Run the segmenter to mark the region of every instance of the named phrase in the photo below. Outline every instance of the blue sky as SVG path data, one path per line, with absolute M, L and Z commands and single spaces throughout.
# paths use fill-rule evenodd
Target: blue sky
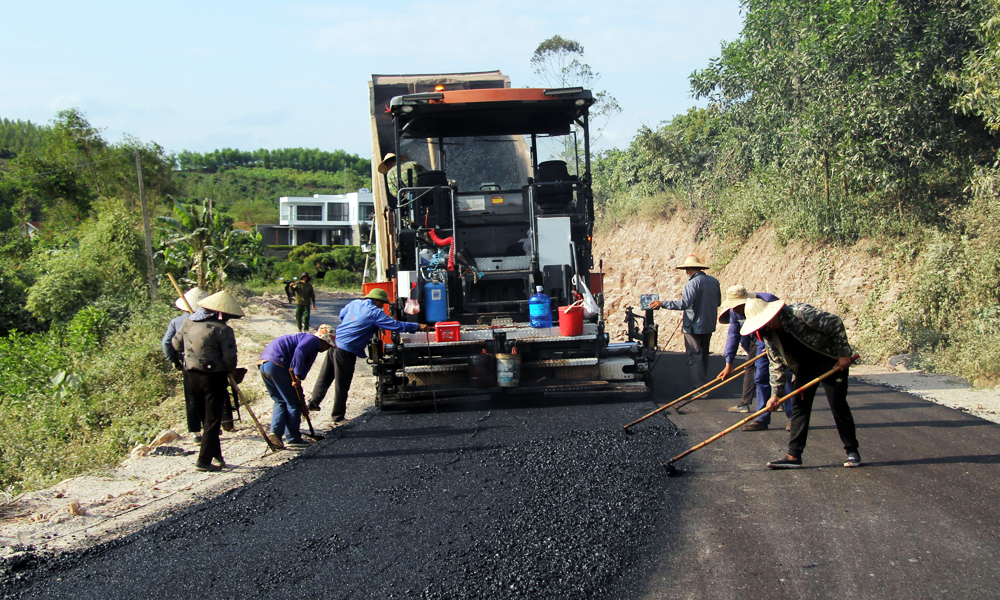
M 516 0 L 449 0 L 402 2 L 131 1 L 67 2 L 0 0 L 0 117 L 46 123 L 62 108 L 79 107 L 111 142 L 126 134 L 163 145 L 168 151 L 308 147 L 370 155 L 367 85 L 371 74 L 464 72 L 500 69 L 519 87 L 539 84 L 528 63 L 538 43 L 556 34 L 583 43 L 586 61 L 601 77 L 594 89 L 606 89 L 625 111 L 610 122 L 601 141 L 601 147 L 626 147 L 641 124 L 654 126 L 696 104 L 689 91 L 688 75 L 719 54 L 720 42 L 737 38 L 742 23 L 738 0 L 634 2 L 628 0 L 545 3 Z

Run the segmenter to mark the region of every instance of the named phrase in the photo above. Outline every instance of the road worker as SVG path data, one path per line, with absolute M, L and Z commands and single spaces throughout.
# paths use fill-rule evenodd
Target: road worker
M 203 407 L 203 430 L 199 454 L 195 465 L 196 469 L 204 471 L 220 471 L 225 464 L 221 451 L 220 436 L 224 411 L 228 397 L 229 376 L 237 370 L 237 350 L 234 332 L 227 323 L 229 319 L 242 317 L 244 313 L 236 299 L 224 290 L 200 300 L 197 311 L 186 319 L 172 340 L 172 347 L 183 354 L 187 383 L 186 390 L 190 392 L 194 403 Z
M 707 372 L 709 356 L 709 346 L 712 334 L 716 330 L 717 310 L 721 303 L 721 289 L 717 279 L 704 273 L 708 266 L 703 264 L 693 253 L 675 268 L 684 270 L 689 279 L 684 287 L 681 301 L 666 301 L 654 300 L 649 304 L 650 308 L 657 309 L 661 308 L 684 311 L 682 329 L 684 336 L 686 353 L 692 381 L 696 388 L 705 384 L 708 380 Z
M 847 398 L 849 368 L 852 363 L 852 351 L 842 319 L 838 316 L 801 303 L 786 305 L 781 299 L 769 302 L 754 298 L 747 300 L 744 310 L 746 319 L 740 334 L 748 335 L 759 331 L 769 358 L 772 395 L 766 406 L 772 411 L 777 409 L 779 397 L 774 393 L 783 388 L 787 377 L 785 366 L 795 374 L 795 385 L 800 386 L 835 368 L 839 371 L 822 381 L 836 426 L 846 452 L 845 467 L 856 467 L 861 465 L 855 426 Z M 790 438 L 786 458 L 769 462 L 767 466 L 773 469 L 801 468 L 803 451 L 806 443 L 811 412 L 817 386 L 812 386 L 797 396 L 792 407 Z

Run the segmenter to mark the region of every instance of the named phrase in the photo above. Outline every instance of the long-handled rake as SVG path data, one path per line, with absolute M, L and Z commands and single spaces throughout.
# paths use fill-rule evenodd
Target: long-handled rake
M 264 439 L 271 451 L 277 451 L 281 449 L 273 443 L 263 428 L 250 406 L 234 378 L 232 374 L 229 374 L 229 382 L 231 386 L 236 392 L 242 405 L 246 408 L 257 428 L 262 438 Z M 175 290 L 188 309 L 189 314 L 194 314 L 194 310 L 183 294 L 172 274 L 168 273 L 167 275 Z
M 743 371 L 756 360 L 764 356 L 764 352 L 745 362 L 734 370 L 728 378 L 720 382 L 718 379 L 714 379 L 690 392 L 671 402 L 658 408 L 633 422 L 623 426 L 624 433 L 632 433 L 628 430 L 633 426 L 689 398 L 693 400 L 700 398 L 706 395 L 710 392 L 728 383 L 743 375 Z
M 666 470 L 669 476 L 677 475 L 678 471 L 673 464 L 680 459 L 706 446 L 720 438 L 728 434 L 767 412 L 770 410 L 766 407 L 752 414 L 730 427 L 661 464 Z M 778 405 L 804 391 L 816 385 L 828 377 L 834 374 L 840 370 L 839 368 L 833 368 L 790 393 L 779 399 Z M 858 360 L 860 354 L 855 354 L 851 359 L 851 364 Z

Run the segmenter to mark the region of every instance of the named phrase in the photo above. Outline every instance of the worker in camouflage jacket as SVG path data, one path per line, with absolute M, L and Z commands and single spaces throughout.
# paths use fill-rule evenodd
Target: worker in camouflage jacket
M 758 332 L 765 345 L 769 361 L 772 395 L 766 407 L 773 411 L 778 408 L 779 397 L 774 393 L 783 388 L 786 380 L 786 367 L 795 374 L 795 385 L 800 386 L 833 369 L 840 371 L 822 381 L 835 423 L 847 454 L 844 467 L 856 467 L 861 465 L 855 426 L 847 398 L 849 368 L 852 363 L 852 351 L 842 319 L 838 316 L 801 303 L 787 304 L 780 300 L 769 302 L 754 298 L 747 300 L 744 310 L 746 320 L 740 332 L 743 336 Z M 793 399 L 790 436 L 786 458 L 768 462 L 768 467 L 777 469 L 798 468 L 802 466 L 802 455 L 806 442 L 811 412 L 817 386 L 812 386 Z

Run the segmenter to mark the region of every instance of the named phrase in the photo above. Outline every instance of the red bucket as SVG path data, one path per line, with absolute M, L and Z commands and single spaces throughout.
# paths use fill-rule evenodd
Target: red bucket
M 562 336 L 579 336 L 583 334 L 583 307 L 579 305 L 571 305 L 558 308 L 560 332 Z

